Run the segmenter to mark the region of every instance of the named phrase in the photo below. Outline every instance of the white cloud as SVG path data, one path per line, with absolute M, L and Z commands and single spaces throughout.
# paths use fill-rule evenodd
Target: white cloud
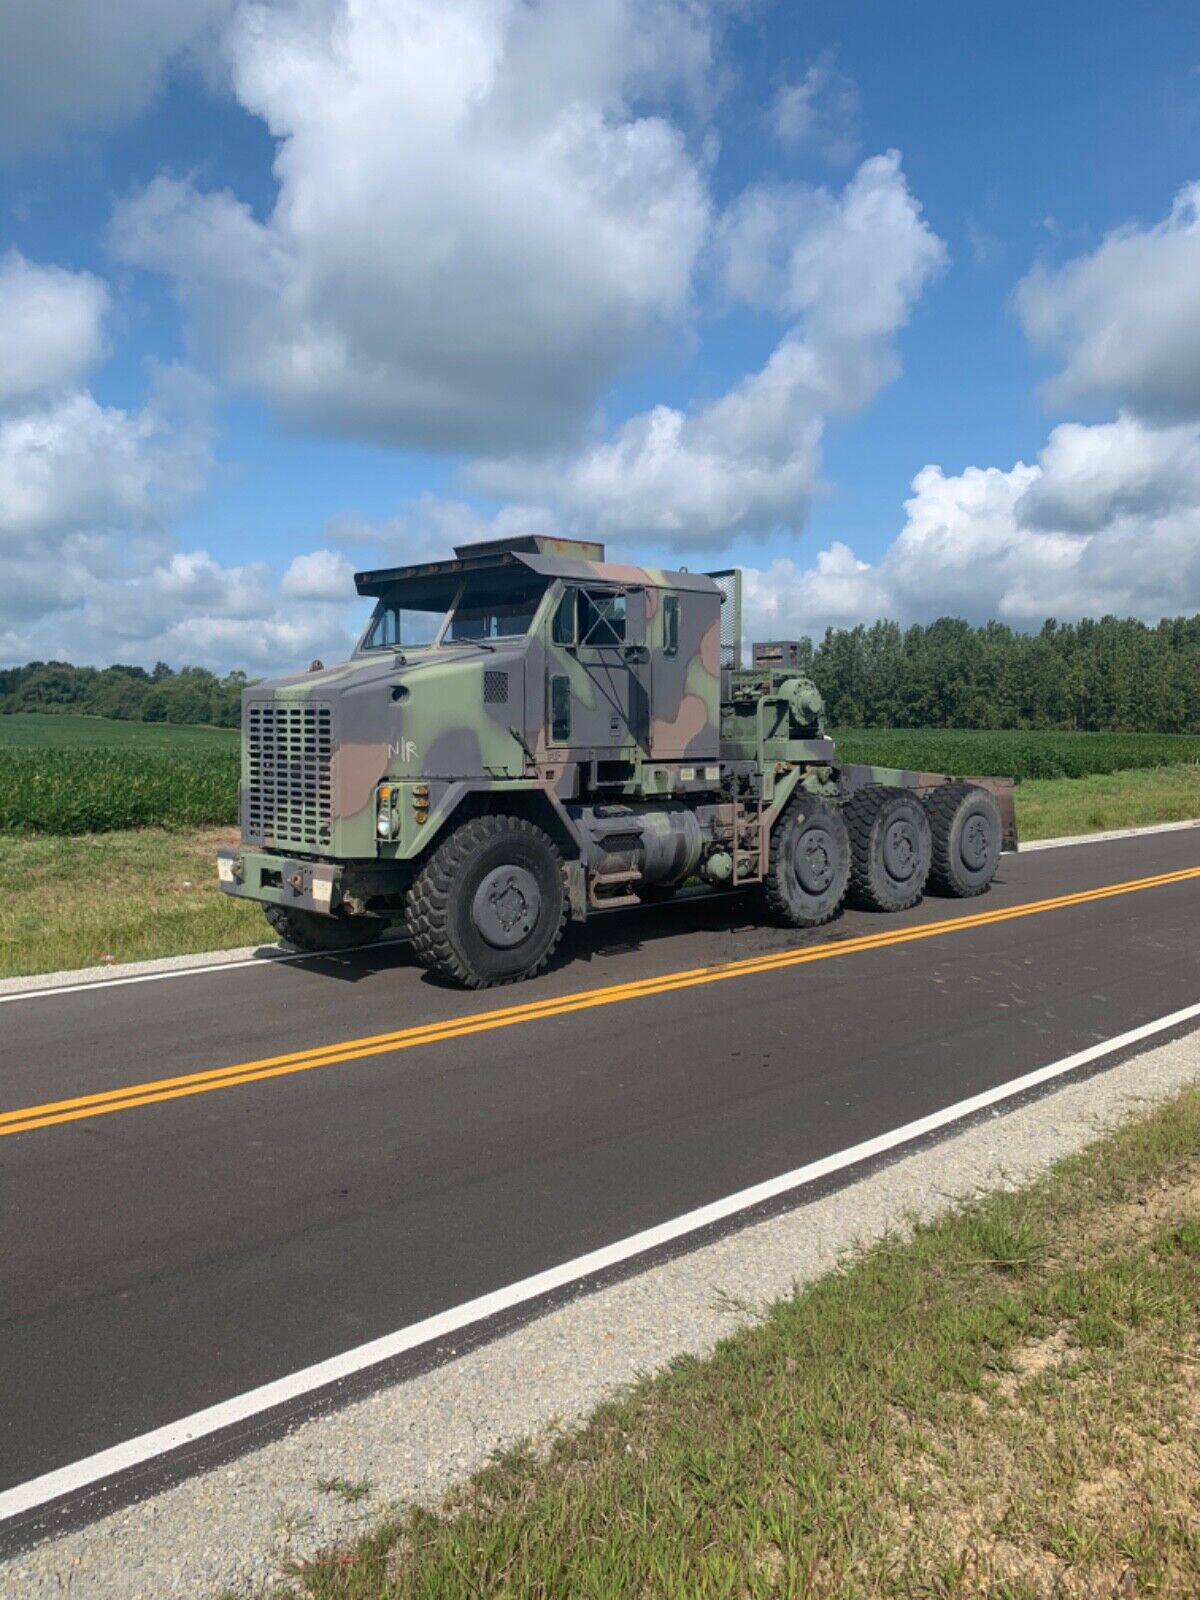
M 354 574 L 356 569 L 343 552 L 319 549 L 295 557 L 283 575 L 280 585 L 280 591 L 285 599 L 342 602 L 355 598 Z
M 1062 370 L 1046 387 L 1053 403 L 1109 402 L 1154 420 L 1167 421 L 1200 418 L 1200 181 L 1180 190 L 1166 220 L 1150 228 L 1125 227 L 1109 235 L 1095 251 L 1054 270 L 1036 266 L 1017 288 L 1017 308 L 1029 338 L 1063 358 Z
M 1200 609 L 1200 424 L 1160 431 L 1125 417 L 1093 428 L 1069 423 L 1054 430 L 1037 464 L 1017 463 L 1011 470 L 971 467 L 954 476 L 928 465 L 915 477 L 904 528 L 877 564 L 861 561 L 843 544 L 820 553 L 811 568 L 787 558 L 747 577 L 748 612 L 759 637 L 809 633 L 889 615 L 905 623 L 951 614 L 979 623 L 995 617 L 1019 628 L 1034 627 L 1051 615 L 1063 620 L 1112 613 L 1151 620 Z
M 302 427 L 440 448 L 506 448 L 564 437 L 587 414 L 597 394 L 647 341 L 688 313 L 693 268 L 710 224 L 706 179 L 680 128 L 658 108 L 703 84 L 711 51 L 710 7 L 695 0 L 346 0 L 319 3 L 241 6 L 228 37 L 235 93 L 278 139 L 278 204 L 264 222 L 236 197 L 161 178 L 120 208 L 112 237 L 125 258 L 170 275 L 202 338 L 237 382 L 249 385 Z
M 660 405 L 625 422 L 611 439 L 565 457 L 495 459 L 475 464 L 472 479 L 491 491 L 554 507 L 567 525 L 618 537 L 647 535 L 693 547 L 721 545 L 737 533 L 801 527 L 819 480 L 821 438 L 826 415 L 851 412 L 867 405 L 900 368 L 893 341 L 925 284 L 945 262 L 944 246 L 924 221 L 904 178 L 897 153 L 866 160 L 839 197 L 819 188 L 794 186 L 782 191 L 752 190 L 737 204 L 724 229 L 730 286 L 743 297 L 799 319 L 761 370 L 742 379 L 722 397 L 687 412 Z
M 38 0 L 6 0 L 3 9 L 3 47 L 0 51 L 0 153 L 25 149 L 55 139 L 66 130 L 113 126 L 139 113 L 155 98 L 171 61 L 188 51 L 201 51 L 233 5 L 231 0 Z
M 139 572 L 110 577 L 91 586 L 68 624 L 76 659 L 129 660 L 147 664 L 159 659 L 225 670 L 236 667 L 258 674 L 290 670 L 321 653 L 331 660 L 344 658 L 351 644 L 344 601 L 288 594 L 267 563 L 257 562 L 225 567 L 204 550 L 177 552 Z M 59 622 L 57 637 L 67 631 Z
M 549 508 L 518 505 L 506 506 L 489 516 L 463 500 L 447 498 L 426 491 L 396 515 L 378 521 L 346 513 L 330 520 L 325 535 L 334 543 L 372 547 L 384 551 L 394 565 L 439 559 L 449 554 L 457 545 L 508 536 L 537 533 L 552 534 L 560 531 L 554 514 Z
M 813 147 L 837 163 L 854 160 L 859 144 L 860 97 L 856 83 L 837 68 L 835 53 L 826 52 L 805 71 L 801 81 L 781 85 L 770 106 L 770 123 L 776 139 L 790 152 Z
M 110 302 L 106 285 L 89 273 L 68 271 L 56 266 L 35 264 L 13 249 L 0 258 L 0 410 L 75 386 L 104 353 L 103 322 Z

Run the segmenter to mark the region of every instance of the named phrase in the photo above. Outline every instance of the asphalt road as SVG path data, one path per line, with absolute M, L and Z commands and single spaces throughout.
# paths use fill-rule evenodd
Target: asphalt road
M 0 1135 L 0 1210 L 0 1491 L 467 1300 L 937 1110 L 1200 999 L 1200 876 L 997 919 L 993 913 L 1200 866 L 1200 830 L 1006 857 L 990 895 L 967 903 L 933 899 L 896 918 L 854 912 L 811 936 L 758 927 L 738 899 L 692 901 L 655 911 L 611 914 L 569 934 L 565 960 L 538 983 L 478 996 L 436 986 L 399 944 L 354 956 L 272 963 L 0 1004 Z M 979 918 L 950 933 L 871 946 L 870 937 Z M 252 1062 L 239 1083 L 194 1076 Z M 713 977 L 695 970 L 734 961 L 752 968 Z

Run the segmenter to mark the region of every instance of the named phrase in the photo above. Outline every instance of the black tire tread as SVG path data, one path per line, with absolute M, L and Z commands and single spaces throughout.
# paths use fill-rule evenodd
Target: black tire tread
M 871 875 L 870 842 L 871 831 L 880 811 L 889 799 L 897 795 L 909 796 L 919 806 L 918 797 L 902 787 L 877 784 L 870 784 L 854 791 L 843 805 L 843 812 L 851 842 L 851 873 L 847 898 L 857 906 L 896 913 L 918 904 L 923 897 L 925 881 L 902 903 L 882 902 L 878 895 Z
M 806 814 L 819 810 L 837 812 L 840 808 L 824 798 L 812 795 L 802 789 L 795 792 L 772 827 L 768 851 L 768 866 L 762 888 L 763 903 L 768 919 L 778 926 L 795 927 L 795 923 L 782 884 L 782 873 L 779 861 L 779 852 L 787 832 L 787 826 L 794 811 L 803 808 Z M 812 921 L 806 926 L 820 926 L 834 920 L 841 912 L 843 902 L 839 902 L 827 914 Z
M 932 863 L 928 883 L 938 892 L 958 898 L 971 898 L 985 893 L 990 886 L 990 881 L 976 886 L 964 886 L 955 878 L 950 857 L 950 834 L 955 814 L 963 799 L 981 786 L 962 783 L 941 785 L 927 793 L 924 800 L 925 808 L 930 821 L 932 837 Z
M 466 864 L 474 848 L 499 836 L 523 835 L 543 841 L 562 869 L 561 855 L 551 837 L 529 820 L 505 814 L 488 813 L 463 821 L 433 851 L 410 886 L 406 902 L 405 920 L 414 953 L 422 965 L 472 989 L 503 986 L 530 978 L 544 970 L 562 938 L 568 914 L 567 896 L 564 892 L 558 926 L 546 952 L 532 968 L 514 974 L 491 978 L 475 973 L 456 951 L 449 937 L 448 910 L 451 884 Z

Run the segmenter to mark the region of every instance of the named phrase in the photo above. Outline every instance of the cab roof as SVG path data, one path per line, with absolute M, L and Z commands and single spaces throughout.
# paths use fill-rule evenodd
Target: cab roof
M 427 594 L 444 584 L 446 579 L 479 571 L 508 571 L 517 579 L 522 569 L 549 579 L 601 582 L 717 594 L 717 585 L 705 574 L 654 569 L 604 562 L 604 546 L 600 542 L 559 538 L 538 534 L 527 534 L 456 546 L 452 559 L 360 572 L 354 575 L 359 595 L 379 597 L 402 585 Z

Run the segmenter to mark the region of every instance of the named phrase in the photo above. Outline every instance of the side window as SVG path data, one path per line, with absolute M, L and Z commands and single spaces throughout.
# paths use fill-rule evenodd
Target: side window
M 370 649 L 391 648 L 397 643 L 397 613 L 395 608 L 389 607 L 378 614 L 367 638 L 365 647 Z
M 580 591 L 579 644 L 601 647 L 619 646 L 624 640 L 626 625 L 626 596 L 624 592 L 602 591 Z
M 679 647 L 679 598 L 675 595 L 667 595 L 664 599 L 664 655 L 668 657 L 677 656 Z
M 552 629 L 552 642 L 561 645 L 572 645 L 576 643 L 577 591 L 572 588 L 567 588 L 564 593 L 553 618 Z
M 552 742 L 562 744 L 569 743 L 571 735 L 571 694 L 569 678 L 565 675 L 553 675 L 550 679 L 551 721 L 550 737 Z

